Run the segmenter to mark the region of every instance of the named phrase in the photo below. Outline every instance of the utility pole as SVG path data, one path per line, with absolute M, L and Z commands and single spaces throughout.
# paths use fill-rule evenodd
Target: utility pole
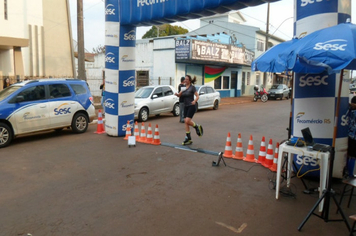
M 270 7 L 270 3 L 266 3 L 268 4 L 267 7 L 267 21 L 266 30 L 265 47 L 265 51 L 269 50 L 268 49 L 268 40 L 269 36 L 268 38 L 269 32 L 269 17 Z M 263 85 L 265 89 L 267 85 L 267 74 L 268 73 L 264 72 L 263 77 Z
M 87 80 L 85 70 L 85 60 L 84 41 L 84 36 L 83 17 L 83 0 L 77 0 L 77 33 L 78 41 L 77 39 L 78 47 L 77 45 L 78 51 L 78 78 L 82 80 Z

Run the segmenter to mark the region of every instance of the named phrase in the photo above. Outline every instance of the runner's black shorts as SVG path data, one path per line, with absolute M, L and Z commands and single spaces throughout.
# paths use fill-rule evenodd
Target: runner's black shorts
M 184 118 L 186 118 L 187 117 L 192 119 L 196 111 L 196 106 L 194 105 L 188 105 L 190 106 L 185 106 L 184 109 Z

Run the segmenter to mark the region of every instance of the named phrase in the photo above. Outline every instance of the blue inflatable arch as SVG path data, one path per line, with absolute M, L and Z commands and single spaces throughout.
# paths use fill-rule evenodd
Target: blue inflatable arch
M 125 136 L 127 124 L 128 120 L 132 128 L 134 121 L 134 103 L 135 81 L 135 58 L 136 26 L 144 26 L 157 25 L 199 18 L 212 15 L 245 8 L 251 6 L 256 6 L 268 2 L 274 2 L 279 0 L 105 0 L 105 45 L 106 49 L 105 64 L 105 93 L 104 97 L 105 111 L 105 128 L 108 135 L 113 136 Z

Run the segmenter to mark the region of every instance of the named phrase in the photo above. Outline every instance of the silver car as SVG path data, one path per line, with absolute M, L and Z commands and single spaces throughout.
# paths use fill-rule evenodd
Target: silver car
M 282 100 L 284 98 L 289 99 L 290 95 L 290 90 L 287 85 L 283 84 L 274 84 L 270 89 L 268 92 L 268 99 L 275 99 L 280 98 Z
M 179 98 L 175 95 L 176 91 L 172 86 L 166 85 L 161 85 L 157 86 L 146 86 L 141 88 L 135 92 L 135 107 L 134 109 L 135 119 L 137 119 L 144 122 L 147 121 L 150 115 L 154 115 L 158 116 L 162 113 L 172 112 L 174 116 L 178 116 L 180 114 L 179 103 Z
M 208 85 L 197 85 L 195 86 L 199 95 L 198 105 L 198 109 L 212 108 L 216 111 L 219 107 L 220 102 L 221 98 L 220 97 L 220 93 L 215 90 L 215 89 Z

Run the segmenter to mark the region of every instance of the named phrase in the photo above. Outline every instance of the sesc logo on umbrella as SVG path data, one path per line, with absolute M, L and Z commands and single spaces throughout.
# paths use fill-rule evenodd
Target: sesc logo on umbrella
M 343 42 L 347 42 L 347 40 L 339 39 L 333 39 L 335 40 L 331 40 L 324 42 L 316 43 L 313 49 L 317 50 L 332 51 L 345 51 L 345 47 L 348 45 Z

